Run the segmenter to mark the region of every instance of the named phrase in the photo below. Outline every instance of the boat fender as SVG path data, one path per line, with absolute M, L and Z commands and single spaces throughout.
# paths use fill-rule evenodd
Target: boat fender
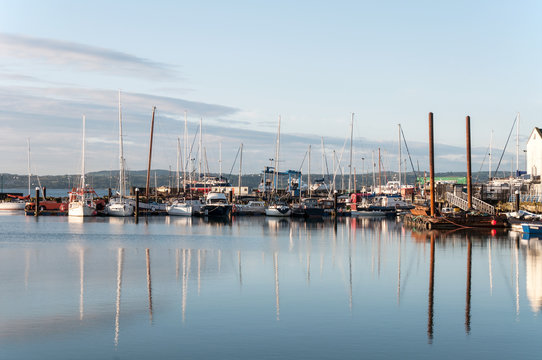
M 357 198 L 356 194 L 351 194 L 351 203 L 355 203 L 354 204 L 357 202 Z

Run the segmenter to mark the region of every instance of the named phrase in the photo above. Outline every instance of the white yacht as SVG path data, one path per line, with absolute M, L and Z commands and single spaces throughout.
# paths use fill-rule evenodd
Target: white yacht
M 71 216 L 83 217 L 90 216 L 95 216 L 97 213 L 95 200 L 94 199 L 96 194 L 92 188 L 87 186 L 75 189 L 71 192 L 69 194 L 68 215 Z
M 178 216 L 191 216 L 195 213 L 199 213 L 203 204 L 198 200 L 176 200 L 171 203 L 171 205 L 166 205 L 166 209 L 169 215 Z
M 93 216 L 97 215 L 95 197 L 96 194 L 94 190 L 86 185 L 85 180 L 85 116 L 83 116 L 83 130 L 82 153 L 82 168 L 80 184 L 79 188 L 72 190 L 69 194 L 68 215 L 78 217 Z
M 106 213 L 111 216 L 116 216 L 125 217 L 134 215 L 135 208 L 134 203 L 125 197 L 126 181 L 125 171 L 124 166 L 125 162 L 123 154 L 122 119 L 120 96 L 120 90 L 119 92 L 118 114 L 119 114 L 118 120 L 119 128 L 119 159 L 120 163 L 119 178 L 119 190 L 118 197 L 112 198 L 106 206 Z

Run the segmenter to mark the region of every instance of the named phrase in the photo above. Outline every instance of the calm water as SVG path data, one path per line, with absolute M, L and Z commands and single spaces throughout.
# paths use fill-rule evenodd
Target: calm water
M 182 358 L 271 359 L 429 358 L 524 359 L 542 357 L 542 241 L 523 240 L 512 234 L 468 233 L 455 232 L 430 235 L 410 232 L 397 222 L 341 219 L 335 228 L 332 222 L 305 222 L 264 218 L 240 218 L 228 224 L 207 222 L 202 219 L 158 217 L 135 224 L 133 219 L 97 218 L 83 221 L 65 217 L 30 217 L 3 214 L 0 219 L 0 359 L 175 359 Z

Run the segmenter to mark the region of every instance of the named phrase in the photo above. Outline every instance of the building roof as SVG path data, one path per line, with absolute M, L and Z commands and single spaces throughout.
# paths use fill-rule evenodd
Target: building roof
M 534 128 L 529 136 L 527 143 L 528 143 L 532 140 L 533 136 L 533 133 L 536 131 L 538 134 L 538 138 L 539 140 L 542 139 L 542 128 L 534 127 Z

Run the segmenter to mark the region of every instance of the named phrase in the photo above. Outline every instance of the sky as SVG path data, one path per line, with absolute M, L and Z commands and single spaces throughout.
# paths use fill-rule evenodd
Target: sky
M 351 114 L 354 113 L 354 166 L 357 172 L 370 171 L 373 156 L 381 147 L 384 169 L 398 169 L 398 123 L 403 129 L 415 168 L 428 169 L 428 112 L 435 113 L 436 171 L 465 171 L 465 116 L 471 115 L 473 170 L 488 170 L 487 151 L 493 129 L 493 163 L 495 167 L 517 114 L 520 113 L 520 153 L 533 127 L 542 125 L 542 3 L 538 1 L 250 1 L 52 1 L 0 0 L 0 172 L 27 174 L 27 138 L 31 146 L 31 172 L 39 174 L 75 174 L 81 169 L 82 115 L 86 116 L 86 171 L 118 170 L 118 93 L 121 89 L 126 164 L 130 170 L 146 169 L 152 106 L 157 107 L 152 168 L 176 169 L 177 137 L 183 140 L 184 114 L 186 110 L 191 147 L 201 119 L 209 171 L 237 174 L 238 162 L 233 165 L 239 146 L 243 143 L 243 173 L 258 173 L 274 158 L 279 115 L 281 119 L 280 169 L 307 169 L 306 153 L 310 144 L 312 172 L 322 172 L 322 137 L 329 170 L 335 150 L 337 164 L 347 173 Z M 509 171 L 515 167 L 515 132 L 500 167 Z

